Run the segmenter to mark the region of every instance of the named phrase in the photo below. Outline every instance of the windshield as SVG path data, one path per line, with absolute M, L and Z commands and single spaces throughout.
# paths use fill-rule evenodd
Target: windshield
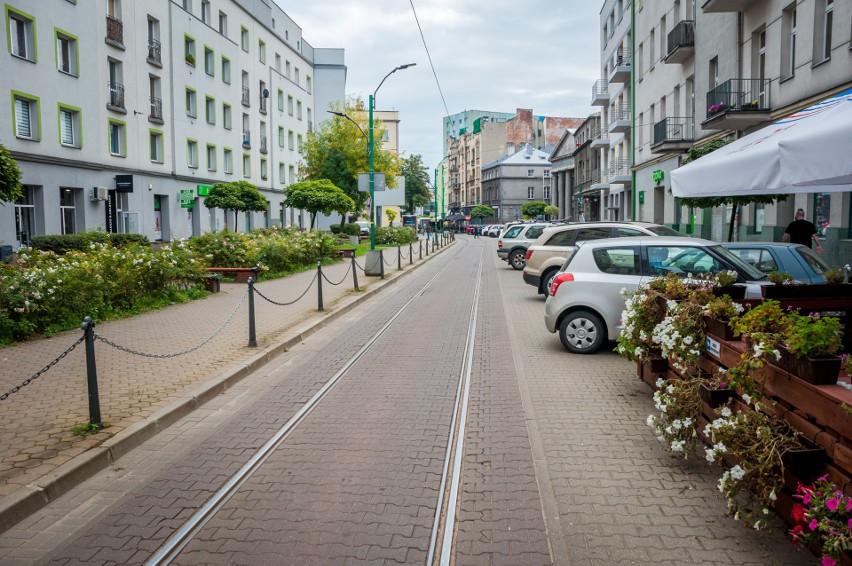
M 665 226 L 648 226 L 647 229 L 651 232 L 659 236 L 676 237 L 683 237 L 683 234 Z
M 740 273 L 745 275 L 747 280 L 755 281 L 762 280 L 767 276 L 764 273 L 740 259 L 738 256 L 726 248 L 720 245 L 716 245 L 711 248 L 715 253 L 722 257 L 734 266 Z

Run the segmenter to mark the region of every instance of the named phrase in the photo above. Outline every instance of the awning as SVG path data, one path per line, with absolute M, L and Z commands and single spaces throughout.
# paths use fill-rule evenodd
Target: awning
M 451 215 L 447 216 L 445 220 L 450 221 L 457 221 L 464 220 L 466 219 L 464 215 L 462 214 L 449 214 Z
M 699 197 L 852 191 L 852 88 L 783 118 L 768 126 L 671 172 L 672 192 L 675 197 Z

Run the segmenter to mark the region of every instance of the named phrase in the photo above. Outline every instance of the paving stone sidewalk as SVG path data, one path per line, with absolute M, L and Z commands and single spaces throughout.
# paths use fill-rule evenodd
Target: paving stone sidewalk
M 317 312 L 316 269 L 285 278 L 257 283 L 257 289 L 274 302 L 292 302 L 310 287 L 305 296 L 290 306 L 276 306 L 255 294 L 257 348 L 248 347 L 247 284 L 222 284 L 222 291 L 204 299 L 97 325 L 94 332 L 123 347 L 150 354 L 165 354 L 185 351 L 203 342 L 225 324 L 220 333 L 202 347 L 184 355 L 162 358 L 145 357 L 124 352 L 97 340 L 95 345 L 102 420 L 111 426 L 92 436 L 73 436 L 71 426 L 88 422 L 85 344 L 79 346 L 40 377 L 0 403 L 3 418 L 0 422 L 0 504 L 0 511 L 26 490 L 50 481 L 56 489 L 56 481 L 72 459 L 158 413 L 162 415 L 170 409 L 177 417 L 203 401 L 192 396 L 211 383 L 225 382 L 261 356 L 313 329 L 432 257 L 435 253 L 419 258 L 417 245 L 413 247 L 414 265 L 409 265 L 408 250 L 403 250 L 403 272 L 397 270 L 396 249 L 386 256 L 386 280 L 366 276 L 359 268 L 358 279 L 361 292 L 354 291 L 349 259 L 322 269 L 334 286 L 323 280 L 324 312 Z M 59 356 L 82 335 L 81 331 L 66 331 L 45 339 L 33 340 L 0 349 L 0 392 L 9 391 Z M 365 257 L 356 261 L 363 267 Z

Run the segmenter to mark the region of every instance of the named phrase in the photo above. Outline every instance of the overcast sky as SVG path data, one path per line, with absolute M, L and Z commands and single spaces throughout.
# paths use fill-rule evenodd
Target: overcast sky
M 315 47 L 344 48 L 347 69 L 347 94 L 368 98 L 387 72 L 399 65 L 415 62 L 418 66 L 397 72 L 386 81 L 377 95 L 376 109 L 400 111 L 400 148 L 404 155 L 419 153 L 431 171 L 442 158 L 442 117 L 469 109 L 512 112 L 519 108 L 532 108 L 537 115 L 585 117 L 593 111 L 590 104 L 592 84 L 599 76 L 599 0 L 412 0 L 446 101 L 446 111 L 409 0 L 315 0 L 295 2 L 275 0 L 302 29 L 304 38 Z

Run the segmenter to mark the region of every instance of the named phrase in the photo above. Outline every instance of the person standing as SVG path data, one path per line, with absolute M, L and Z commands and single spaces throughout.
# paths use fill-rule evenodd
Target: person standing
M 788 225 L 782 237 L 782 242 L 788 242 L 804 245 L 812 249 L 812 243 L 816 243 L 816 251 L 821 254 L 822 249 L 817 230 L 814 224 L 804 219 L 805 214 L 803 209 L 798 209 L 795 214 L 795 220 Z

